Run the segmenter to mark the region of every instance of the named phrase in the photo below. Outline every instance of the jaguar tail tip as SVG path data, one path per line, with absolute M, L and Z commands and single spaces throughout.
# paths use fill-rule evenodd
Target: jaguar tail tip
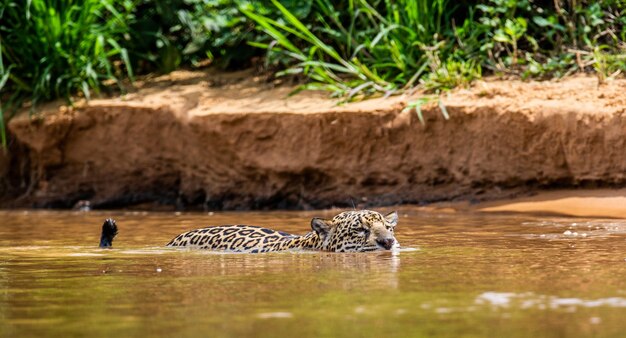
M 102 226 L 102 230 L 101 234 L 100 245 L 98 245 L 102 248 L 107 248 L 112 246 L 113 239 L 117 235 L 118 231 L 117 225 L 115 220 L 109 218 L 105 220 Z

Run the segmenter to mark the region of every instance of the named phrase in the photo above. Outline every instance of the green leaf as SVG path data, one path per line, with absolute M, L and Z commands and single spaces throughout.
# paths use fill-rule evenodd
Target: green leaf
M 532 19 L 534 23 L 541 27 L 547 27 L 552 25 L 553 24 L 543 17 L 539 16 L 534 16 Z
M 446 108 L 442 100 L 440 98 L 438 101 L 438 105 L 444 118 L 445 118 L 447 121 L 450 117 Z
M 497 30 L 493 38 L 495 41 L 504 43 L 508 43 L 512 42 L 510 35 L 508 35 L 504 34 L 504 32 L 500 30 Z
M 83 94 L 84 94 L 86 99 L 89 101 L 90 99 L 90 93 L 89 86 L 86 81 L 82 81 L 81 85 Z

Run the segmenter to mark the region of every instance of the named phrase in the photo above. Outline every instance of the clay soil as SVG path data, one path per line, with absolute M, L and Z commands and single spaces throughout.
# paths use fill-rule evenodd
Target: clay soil
M 321 92 L 304 92 L 291 96 L 294 86 L 274 84 L 248 71 L 229 73 L 179 71 L 139 83 L 137 91 L 120 97 L 94 100 L 71 109 L 55 103 L 42 108 L 34 118 L 24 113 L 9 122 L 13 151 L 0 157 L 0 172 L 3 176 L 2 207 L 71 207 L 81 200 L 89 200 L 95 208 L 139 207 L 217 210 L 221 209 L 312 208 L 365 206 L 464 200 L 474 202 L 531 194 L 545 189 L 618 188 L 626 184 L 626 80 L 616 80 L 600 85 L 594 77 L 576 77 L 550 82 L 503 81 L 495 79 L 478 82 L 470 89 L 459 89 L 442 98 L 450 118 L 445 120 L 436 102 L 422 107 L 425 123 L 421 124 L 415 111 L 403 109 L 419 96 L 397 96 L 341 105 Z

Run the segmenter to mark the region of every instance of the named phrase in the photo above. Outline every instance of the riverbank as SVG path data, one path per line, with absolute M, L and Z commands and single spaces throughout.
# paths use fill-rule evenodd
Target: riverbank
M 598 218 L 615 218 L 626 219 L 626 189 L 594 189 L 592 190 L 570 190 L 548 191 L 540 192 L 533 196 L 517 198 L 512 200 L 494 201 L 478 204 L 480 205 L 458 207 L 456 210 L 470 210 L 488 213 L 520 213 L 536 215 L 543 215 Z
M 226 73 L 180 71 L 139 83 L 137 90 L 124 96 L 81 103 L 72 109 L 53 103 L 42 108 L 36 119 L 21 114 L 8 124 L 16 151 L 1 161 L 6 182 L 11 182 L 2 199 L 1 207 L 49 207 L 70 208 L 81 200 L 89 200 L 94 208 L 138 207 L 148 209 L 310 209 L 315 208 L 390 205 L 400 203 L 424 204 L 441 201 L 487 201 L 527 195 L 547 189 L 572 188 L 622 187 L 626 181 L 626 157 L 622 156 L 626 138 L 626 80 L 616 80 L 600 85 L 594 77 L 574 77 L 555 82 L 532 82 L 489 80 L 478 82 L 471 88 L 455 90 L 442 99 L 450 119 L 445 119 L 437 102 L 422 106 L 423 125 L 415 111 L 404 109 L 419 96 L 397 96 L 341 105 L 322 92 L 303 92 L 289 97 L 294 86 L 272 82 L 249 71 Z

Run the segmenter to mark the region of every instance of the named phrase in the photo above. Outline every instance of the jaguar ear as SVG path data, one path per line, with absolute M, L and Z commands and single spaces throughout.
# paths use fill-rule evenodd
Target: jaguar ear
M 398 215 L 396 211 L 394 211 L 384 216 L 386 221 L 391 224 L 391 226 L 395 227 L 397 225 L 398 221 Z
M 313 218 L 311 221 L 311 226 L 312 230 L 316 232 L 320 238 L 325 238 L 331 228 L 331 220 L 322 219 L 320 218 Z

